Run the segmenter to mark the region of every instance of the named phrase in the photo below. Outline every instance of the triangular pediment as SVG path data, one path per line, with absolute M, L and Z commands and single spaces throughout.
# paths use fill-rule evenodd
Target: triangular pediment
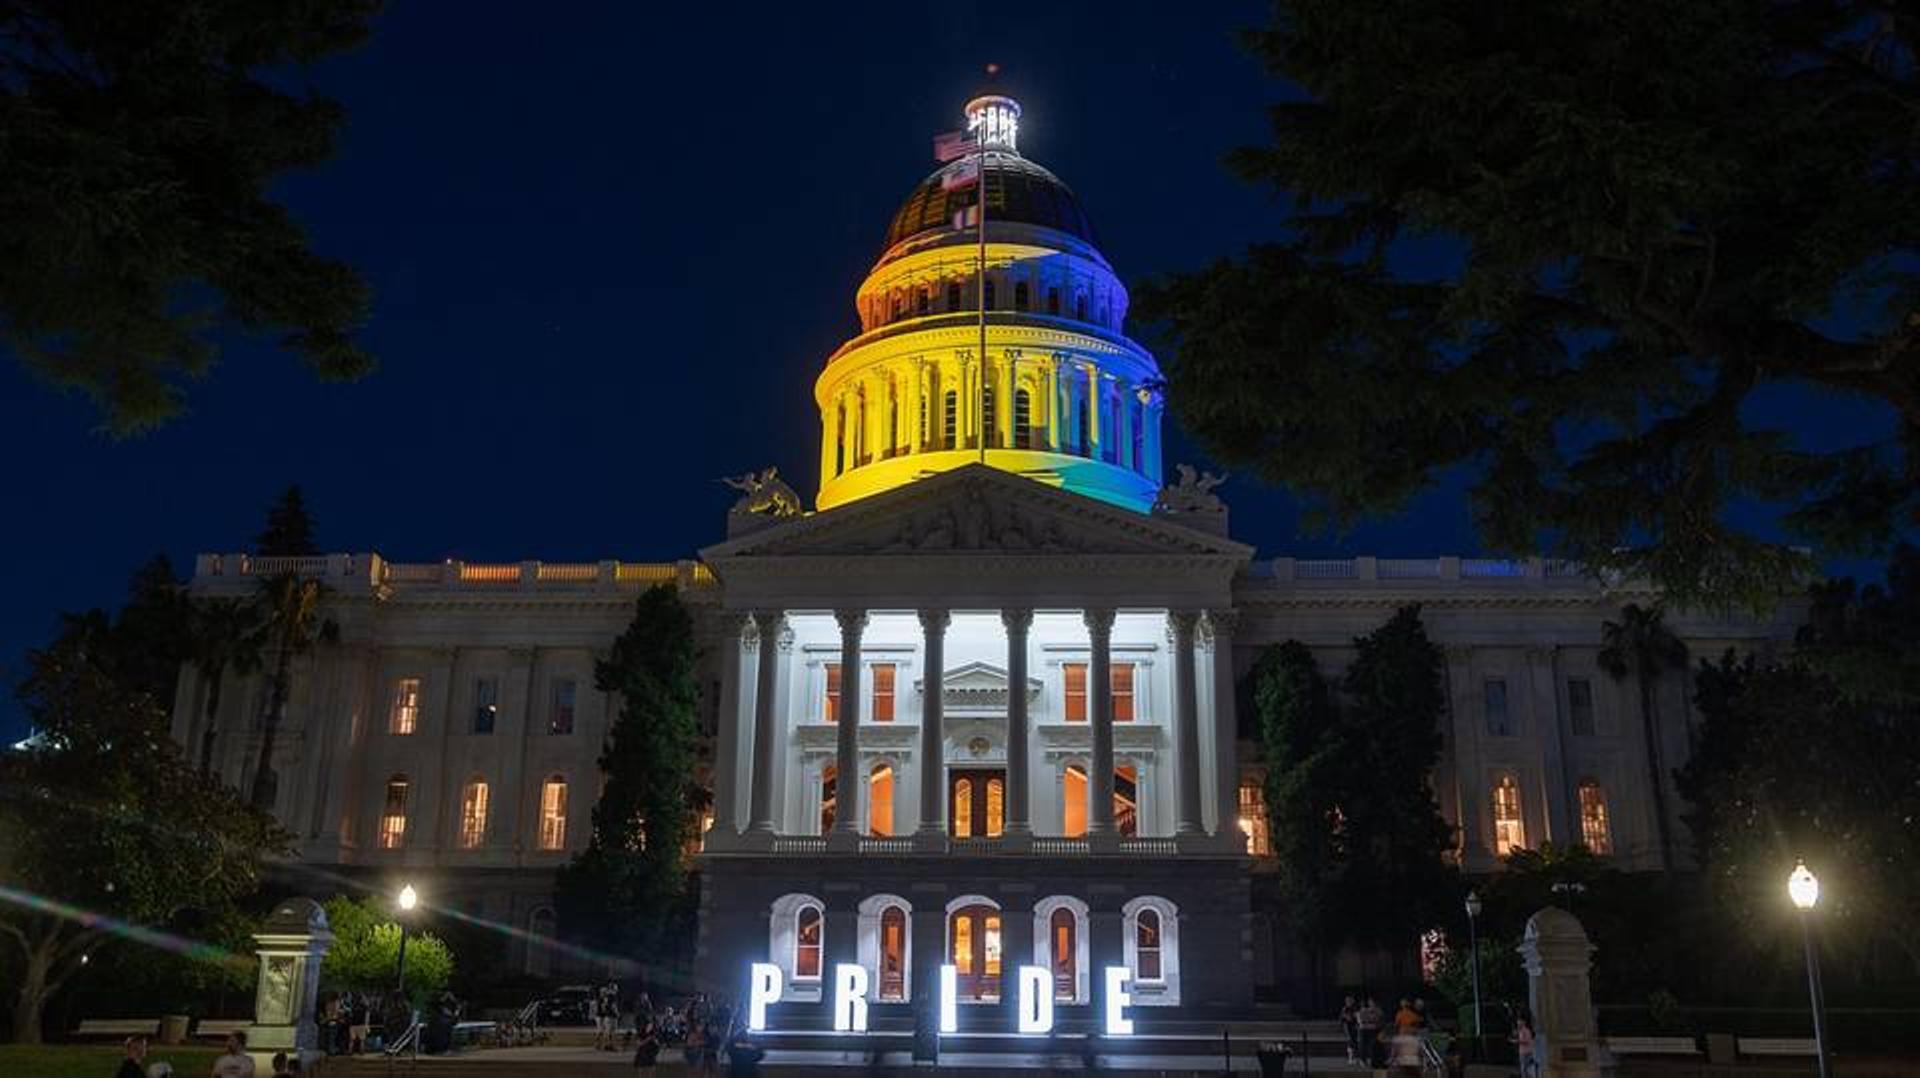
M 982 465 L 969 465 L 835 508 L 775 524 L 702 551 L 709 562 L 741 558 L 833 556 L 911 557 L 947 554 L 1068 555 L 1169 555 L 1250 558 L 1254 551 L 1246 545 Z
M 941 679 L 943 703 L 949 714 L 960 715 L 984 713 L 1006 714 L 1009 695 L 1009 676 L 1004 668 L 983 662 L 971 662 L 945 672 Z M 1026 680 L 1028 700 L 1036 699 L 1043 690 L 1041 679 L 1030 677 Z M 924 677 L 915 681 L 915 691 L 924 692 Z

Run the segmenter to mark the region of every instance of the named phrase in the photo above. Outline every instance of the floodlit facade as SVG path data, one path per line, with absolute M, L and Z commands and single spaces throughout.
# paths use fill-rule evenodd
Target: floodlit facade
M 768 1028 L 825 1029 L 836 967 L 864 968 L 874 1025 L 910 1023 L 952 966 L 960 1029 L 1013 1031 L 1018 967 L 1041 968 L 1061 1027 L 1098 1025 L 1109 969 L 1121 968 L 1136 1024 L 1246 1015 L 1256 1000 L 1304 995 L 1304 970 L 1265 882 L 1271 862 L 1246 676 L 1263 648 L 1294 638 L 1308 644 L 1336 679 L 1360 637 L 1412 602 L 1445 652 L 1450 712 L 1433 787 L 1469 871 L 1492 871 L 1509 850 L 1581 842 L 1630 869 L 1658 867 L 1652 776 L 1636 687 L 1600 669 L 1601 624 L 1649 594 L 1540 559 L 1266 559 L 1230 535 L 1227 511 L 1202 477 L 1163 483 L 1157 366 L 1124 332 L 1126 297 L 1075 195 L 1017 148 L 1018 106 L 993 97 L 969 105 L 985 151 L 948 163 L 911 191 L 856 299 L 862 331 L 827 360 L 814 390 L 822 425 L 817 511 L 804 514 L 778 481 L 752 483 L 719 542 L 676 564 L 397 563 L 371 552 L 296 559 L 202 554 L 192 586 L 197 594 L 248 594 L 264 576 L 291 570 L 325 579 L 341 639 L 300 658 L 273 762 L 276 810 L 311 870 L 420 887 L 427 900 L 531 934 L 510 958 L 523 973 L 556 974 L 553 871 L 586 845 L 601 778 L 594 763 L 618 705 L 594 686 L 593 661 L 625 627 L 640 589 L 673 582 L 696 615 L 713 809 L 702 839 L 698 976 L 740 999 L 753 963 L 775 966 L 784 988 Z M 206 679 L 183 671 L 174 736 L 228 781 L 250 784 L 267 692 L 260 676 L 229 676 L 218 715 L 206 715 Z M 1793 611 L 1770 623 L 1673 614 L 1669 622 L 1698 657 L 1786 642 Z M 1657 683 L 1654 739 L 1676 833 L 1682 833 L 1669 771 L 1685 760 L 1691 719 L 1684 675 Z M 966 227 L 980 184 L 960 182 L 983 157 L 988 208 L 983 291 L 977 228 Z M 1345 984 L 1369 972 L 1351 955 L 1332 971 Z

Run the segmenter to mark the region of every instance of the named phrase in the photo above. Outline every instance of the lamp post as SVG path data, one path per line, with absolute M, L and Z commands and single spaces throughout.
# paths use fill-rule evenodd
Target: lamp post
M 1809 984 L 1818 1072 L 1820 1078 L 1829 1078 L 1830 1073 L 1824 1031 L 1824 1000 L 1812 920 L 1819 896 L 1819 881 L 1803 862 L 1797 863 L 1787 882 L 1789 897 L 1800 914 Z
M 399 893 L 397 900 L 400 935 L 397 964 L 396 991 L 404 993 L 404 986 L 407 939 L 411 914 L 418 903 L 418 896 L 412 884 L 406 884 Z
M 1470 891 L 1464 905 L 1468 920 L 1471 954 L 1471 979 L 1473 996 L 1474 1036 L 1477 1058 L 1480 1054 L 1478 1050 L 1484 1043 L 1484 1030 L 1482 1024 L 1480 973 L 1477 936 L 1477 919 L 1483 908 L 1476 891 Z

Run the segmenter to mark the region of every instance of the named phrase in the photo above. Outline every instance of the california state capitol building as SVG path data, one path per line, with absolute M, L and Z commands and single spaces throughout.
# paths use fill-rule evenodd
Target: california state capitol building
M 696 617 L 713 804 L 700 851 L 699 979 L 738 998 L 750 962 L 778 966 L 795 1016 L 817 1011 L 824 970 L 855 962 L 867 969 L 875 1022 L 906 1014 L 952 964 L 963 1016 L 1011 1006 L 1014 966 L 1046 968 L 1063 1021 L 1091 1011 L 1100 968 L 1126 966 L 1137 1022 L 1236 1015 L 1262 1002 L 1305 998 L 1307 961 L 1262 886 L 1271 866 L 1247 674 L 1266 647 L 1297 638 L 1337 677 L 1361 636 L 1411 602 L 1445 653 L 1450 715 L 1433 787 L 1467 872 L 1492 872 L 1512 849 L 1581 842 L 1626 870 L 1659 868 L 1655 805 L 1635 688 L 1599 668 L 1602 623 L 1654 594 L 1546 559 L 1257 556 L 1289 536 L 1233 536 L 1215 479 L 1163 461 L 1165 406 L 1156 359 L 1126 334 L 1128 295 L 1073 190 L 1018 148 L 1018 104 L 990 95 L 965 106 L 980 147 L 915 184 L 891 218 L 880 255 L 853 298 L 861 331 L 824 360 L 811 400 L 822 426 L 812 512 L 771 470 L 739 480 L 743 495 L 710 545 L 674 563 L 404 563 L 367 550 L 296 559 L 202 553 L 190 587 L 197 596 L 251 595 L 262 577 L 292 570 L 324 580 L 340 640 L 300 657 L 274 755 L 275 811 L 309 867 L 375 882 L 406 876 L 443 905 L 524 931 L 509 947 L 514 973 L 559 976 L 553 873 L 587 842 L 601 779 L 596 760 L 619 703 L 594 688 L 593 663 L 628 625 L 639 591 L 671 582 Z M 189 666 L 174 703 L 174 737 L 229 782 L 249 786 L 268 692 L 263 676 L 229 680 L 216 718 L 205 721 L 205 681 Z M 1669 623 L 1696 658 L 1785 644 L 1791 624 L 1670 612 Z M 1668 775 L 1689 752 L 1690 688 L 1677 673 L 1657 683 L 1659 757 Z M 1340 984 L 1368 975 L 1366 955 L 1335 962 Z M 1677 832 L 1682 801 L 1670 785 L 1663 802 Z M 985 237 L 971 213 L 985 188 Z

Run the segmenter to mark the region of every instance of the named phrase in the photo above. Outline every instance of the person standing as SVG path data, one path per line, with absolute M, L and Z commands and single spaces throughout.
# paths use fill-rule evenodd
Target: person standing
M 636 1010 L 635 1025 L 636 1040 L 633 1066 L 639 1078 L 653 1078 L 662 1045 L 660 1030 L 651 1013 L 650 1008 L 641 1007 Z
M 1355 998 L 1350 994 L 1345 996 L 1338 1018 L 1347 1042 L 1347 1061 L 1350 1065 L 1357 1063 L 1360 1041 L 1358 1022 L 1358 1008 Z
M 148 1037 L 136 1034 L 127 1038 L 124 1043 L 124 1057 L 116 1074 L 116 1078 L 146 1078 L 144 1063 L 148 1049 Z
M 1381 1054 L 1380 1034 L 1383 1014 L 1371 994 L 1365 995 L 1357 1016 L 1357 1024 L 1360 1044 L 1366 1065 L 1371 1068 L 1377 1068 L 1382 1065 L 1380 1060 Z
M 1534 1056 L 1534 1033 L 1529 1016 L 1523 1012 L 1516 1015 L 1511 1039 L 1515 1046 L 1520 1078 L 1530 1078 L 1538 1073 L 1537 1066 Z
M 223 1052 L 215 1058 L 210 1071 L 212 1078 L 255 1078 L 256 1071 L 254 1062 L 246 1050 L 246 1035 L 244 1031 L 237 1030 L 228 1034 L 224 1043 Z

